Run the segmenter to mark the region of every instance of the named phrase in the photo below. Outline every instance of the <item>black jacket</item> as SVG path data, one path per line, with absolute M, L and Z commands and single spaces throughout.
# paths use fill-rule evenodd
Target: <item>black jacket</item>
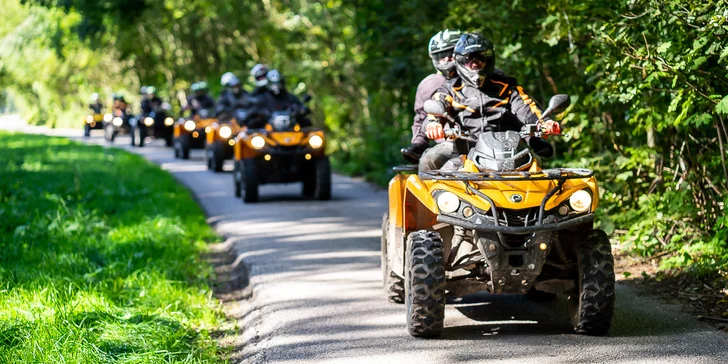
M 187 107 L 190 111 L 190 117 L 191 117 L 197 114 L 199 110 L 208 109 L 213 109 L 215 106 L 215 102 L 212 97 L 207 94 L 202 95 L 189 97 L 187 101 Z M 193 105 L 196 103 L 198 105 Z
M 478 89 L 466 85 L 458 78 L 449 81 L 436 92 L 432 99 L 442 102 L 449 114 L 455 118 L 458 123 L 474 137 L 485 131 L 520 131 L 525 124 L 534 124 L 540 119 L 542 110 L 525 92 L 522 87 L 518 85 L 514 78 L 498 74 L 492 74 Z
M 156 97 L 149 99 L 145 99 L 141 101 L 141 105 L 142 113 L 146 115 L 147 115 L 161 107 L 162 103 L 162 100 L 158 97 L 154 96 Z
M 89 108 L 94 111 L 95 114 L 100 114 L 103 108 L 103 104 L 99 102 L 93 104 L 89 104 Z
M 275 111 L 280 111 L 291 110 L 295 117 L 298 124 L 302 127 L 307 127 L 311 125 L 311 123 L 309 119 L 304 116 L 309 113 L 308 108 L 294 95 L 283 88 L 280 93 L 277 95 L 271 92 L 263 93 L 261 99 L 263 107 L 267 109 L 271 113 Z

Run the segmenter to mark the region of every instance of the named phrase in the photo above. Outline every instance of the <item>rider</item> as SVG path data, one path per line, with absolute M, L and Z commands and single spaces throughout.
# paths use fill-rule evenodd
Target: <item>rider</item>
M 142 88 L 144 95 L 141 102 L 141 107 L 143 115 L 149 115 L 153 111 L 161 107 L 162 101 L 159 97 L 156 96 L 156 88 L 153 86 L 147 86 Z
M 123 94 L 119 93 L 114 93 L 113 96 L 113 104 L 112 108 L 113 110 L 114 116 L 121 116 L 125 113 L 126 113 L 128 107 L 128 103 L 125 100 Z
M 525 124 L 536 124 L 541 118 L 542 109 L 527 94 L 515 79 L 495 71 L 494 45 L 479 33 L 463 34 L 453 50 L 458 78 L 452 79 L 438 89 L 432 99 L 441 102 L 450 116 L 454 117 L 459 116 L 459 124 L 474 137 L 485 131 L 520 131 Z M 445 120 L 437 115 L 428 115 L 425 132 L 429 139 L 441 139 L 445 137 L 443 126 Z M 528 142 L 538 155 L 550 156 L 553 152 L 549 143 L 538 138 L 529 138 Z M 540 127 L 546 134 L 560 134 L 560 124 L 546 117 Z M 445 151 L 441 151 L 439 160 L 465 154 L 470 146 L 457 143 L 454 152 L 449 154 Z M 420 170 L 439 169 L 443 165 L 432 163 L 423 166 L 421 162 Z
M 429 150 L 426 155 L 422 156 L 423 152 L 429 148 L 429 141 L 422 126 L 427 117 L 423 106 L 425 101 L 430 99 L 438 88 L 444 84 L 449 79 L 456 77 L 455 62 L 452 53 L 456 43 L 463 33 L 459 30 L 452 30 L 446 29 L 434 35 L 429 41 L 428 52 L 436 72 L 431 74 L 421 81 L 417 88 L 414 107 L 415 114 L 412 129 L 413 136 L 410 146 L 401 150 L 406 159 L 413 163 L 417 163 L 422 158 L 427 164 L 434 157 L 438 155 L 437 151 L 443 149 L 452 150 L 452 143 L 448 142 L 441 143 Z
M 91 104 L 89 104 L 89 108 L 92 109 L 95 114 L 99 114 L 102 112 L 103 106 L 103 105 L 100 100 L 99 94 L 94 92 L 91 96 Z
M 307 127 L 311 125 L 311 123 L 309 119 L 304 116 L 310 113 L 310 111 L 296 96 L 288 92 L 285 86 L 284 77 L 275 69 L 269 71 L 267 75 L 268 82 L 267 87 L 269 91 L 269 96 L 266 101 L 267 108 L 272 111 L 278 111 L 291 110 L 297 116 L 302 116 L 297 118 L 298 124 L 302 127 Z
M 191 89 L 194 94 L 187 99 L 187 103 L 183 109 L 184 110 L 190 110 L 190 118 L 194 117 L 201 110 L 207 109 L 211 109 L 215 107 L 215 102 L 212 98 L 208 93 L 208 86 L 206 82 L 201 81 L 192 84 Z
M 221 85 L 225 88 L 218 99 L 216 111 L 216 114 L 219 119 L 222 115 L 229 117 L 235 109 L 248 109 L 249 96 L 248 92 L 243 88 L 239 79 L 232 72 L 227 72 L 221 76 Z

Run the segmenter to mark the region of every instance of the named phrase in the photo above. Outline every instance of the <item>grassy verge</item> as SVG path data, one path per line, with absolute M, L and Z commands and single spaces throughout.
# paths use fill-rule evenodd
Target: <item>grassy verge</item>
M 205 250 L 205 241 L 216 239 L 213 231 L 206 225 L 204 216 L 187 191 L 177 184 L 171 176 L 140 157 L 123 151 L 82 145 L 65 139 L 0 133 L 0 298 L 0 363 L 186 362 L 221 362 L 221 354 L 212 336 L 224 319 L 219 304 L 214 300 L 208 282 L 213 269 L 199 258 Z

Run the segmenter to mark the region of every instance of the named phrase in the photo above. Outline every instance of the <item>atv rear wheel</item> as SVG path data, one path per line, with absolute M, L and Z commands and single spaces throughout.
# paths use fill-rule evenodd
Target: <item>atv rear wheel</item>
M 579 274 L 578 283 L 578 296 L 573 295 L 568 298 L 568 306 L 572 324 L 576 333 L 590 335 L 605 335 L 611 327 L 615 302 L 615 284 L 614 261 L 611 251 L 611 245 L 607 234 L 601 230 L 593 230 L 588 235 L 587 239 L 577 249 Z
M 389 223 L 389 216 L 386 212 L 383 217 L 382 225 L 381 248 L 381 262 L 382 280 L 385 293 L 387 297 L 388 301 L 399 304 L 404 303 L 404 280 L 392 272 L 388 264 L 388 245 Z
M 240 166 L 241 162 L 236 160 L 234 162 L 233 181 L 234 179 L 234 191 L 235 197 L 241 197 L 241 186 L 242 172 Z
M 240 193 L 242 198 L 245 203 L 257 202 L 259 198 L 259 186 L 257 176 L 257 167 L 255 159 L 247 159 L 242 161 L 241 165 L 242 167 L 242 177 L 240 185 Z
M 432 337 L 437 336 L 443 331 L 446 299 L 445 285 L 446 281 L 445 272 L 445 261 L 443 255 L 443 244 L 439 234 L 432 231 L 421 230 L 409 234 L 407 242 L 405 291 L 406 295 L 407 325 L 409 333 L 414 336 L 423 337 Z
M 330 162 L 328 157 L 324 156 L 317 159 L 316 162 L 316 182 L 315 195 L 316 199 L 321 200 L 331 200 L 331 171 Z

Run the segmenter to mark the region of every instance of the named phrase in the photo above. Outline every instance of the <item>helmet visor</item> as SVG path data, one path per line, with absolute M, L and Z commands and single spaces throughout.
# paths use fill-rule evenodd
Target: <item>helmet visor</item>
M 479 71 L 485 68 L 488 64 L 488 60 L 485 56 L 483 52 L 479 52 L 475 53 L 471 53 L 464 56 L 458 60 L 462 65 L 470 70 Z
M 438 63 L 442 65 L 446 64 L 453 61 L 454 60 L 452 50 L 447 50 L 443 51 L 437 52 L 431 54 L 431 58 Z

